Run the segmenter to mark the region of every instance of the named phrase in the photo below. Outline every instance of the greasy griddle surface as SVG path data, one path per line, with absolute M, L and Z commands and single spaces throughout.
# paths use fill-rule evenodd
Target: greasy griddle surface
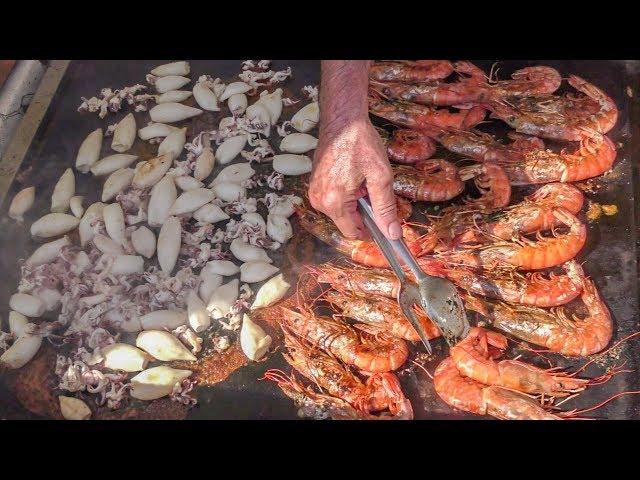
M 577 74 L 594 83 L 613 97 L 620 110 L 619 122 L 609 137 L 622 144 L 613 173 L 595 183 L 600 187 L 597 193 L 587 193 L 588 198 L 603 204 L 615 203 L 621 212 L 613 217 L 603 217 L 596 223 L 588 225 L 588 243 L 577 259 L 585 264 L 585 271 L 593 277 L 612 312 L 616 326 L 615 341 L 637 330 L 638 293 L 637 274 L 635 196 L 632 173 L 632 161 L 637 151 L 638 108 L 624 93 L 628 84 L 638 93 L 638 79 L 630 79 L 621 62 L 553 61 L 501 61 L 500 79 L 506 78 L 515 69 L 530 65 L 543 64 L 558 68 L 562 75 Z M 2 208 L 0 223 L 1 265 L 5 278 L 0 294 L 0 304 L 5 306 L 1 314 L 6 319 L 8 299 L 15 289 L 19 275 L 16 260 L 27 255 L 37 246 L 29 237 L 28 228 L 17 228 L 5 218 L 8 201 L 24 186 L 34 184 L 40 194 L 26 221 L 26 226 L 48 210 L 53 185 L 64 169 L 73 164 L 78 146 L 90 131 L 117 122 L 130 111 L 128 107 L 101 120 L 94 114 L 80 114 L 76 112 L 81 96 L 92 97 L 103 87 L 117 88 L 143 82 L 145 74 L 154 66 L 166 62 L 161 61 L 116 61 L 72 62 L 48 111 Z M 189 418 L 224 419 L 296 419 L 296 407 L 271 382 L 257 381 L 268 368 L 280 368 L 289 371 L 279 352 L 274 352 L 265 362 L 252 363 L 232 373 L 224 382 L 198 390 L 199 405 L 190 412 Z M 437 398 L 430 380 L 422 370 L 414 368 L 399 374 L 404 390 L 412 401 L 416 418 L 483 418 L 454 411 Z M 592 405 L 619 391 L 638 389 L 637 373 L 620 374 L 603 386 L 596 387 L 581 395 L 577 401 L 567 402 L 562 408 Z M 282 86 L 300 99 L 299 89 L 305 84 L 317 84 L 319 79 L 319 61 L 274 61 L 274 70 L 290 65 L 295 75 Z M 228 80 L 240 70 L 240 60 L 230 61 L 192 61 L 192 82 L 203 73 Z M 633 340 L 586 371 L 589 376 L 601 375 L 606 366 L 626 361 L 626 368 L 638 371 L 635 355 L 639 344 Z M 640 417 L 640 398 L 628 396 L 609 404 L 595 413 L 599 417 L 620 419 Z M 5 418 L 35 418 L 22 409 L 4 384 L 0 383 L 0 417 Z M 85 207 L 95 200 L 102 182 L 95 182 L 91 176 L 82 175 L 77 194 L 86 196 Z M 431 372 L 444 356 L 442 341 L 436 341 L 434 355 L 424 366 Z M 213 117 L 202 116 L 197 122 L 183 122 L 199 131 L 206 126 L 214 126 Z M 575 361 L 552 355 L 555 364 L 570 368 L 583 364 L 585 359 Z M 336 256 L 316 241 L 316 262 Z M 506 131 L 497 120 L 482 126 L 482 130 L 497 133 Z M 152 152 L 139 140 L 133 150 L 146 159 Z M 148 113 L 135 114 L 139 128 L 148 120 Z M 492 61 L 477 61 L 477 65 L 489 72 Z M 282 113 L 287 119 L 302 103 Z M 513 347 L 509 355 L 514 356 L 521 351 Z M 110 151 L 106 141 L 103 155 Z

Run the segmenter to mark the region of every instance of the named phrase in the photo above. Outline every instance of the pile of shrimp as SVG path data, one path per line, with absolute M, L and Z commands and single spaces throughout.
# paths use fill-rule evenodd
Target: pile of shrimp
M 497 359 L 507 354 L 507 335 L 524 345 L 569 357 L 588 357 L 604 351 L 615 333 L 611 315 L 592 280 L 587 276 L 577 258 L 586 242 L 588 230 L 579 215 L 585 202 L 584 193 L 571 183 L 602 175 L 612 168 L 617 153 L 614 144 L 605 134 L 615 126 L 618 113 L 615 103 L 601 89 L 572 74 L 566 82 L 578 93 L 556 95 L 563 79 L 558 71 L 546 66 L 527 67 L 514 72 L 509 80 L 497 80 L 469 62 L 419 61 L 377 61 L 370 70 L 369 114 L 397 127 L 392 132 L 378 127 L 394 171 L 394 189 L 405 242 L 427 274 L 448 278 L 458 287 L 469 316 L 487 327 L 472 329 L 439 365 L 432 376 L 436 394 L 454 409 L 505 419 L 557 419 L 575 416 L 576 412 L 561 412 L 553 400 L 574 395 L 609 378 L 581 379 L 553 368 L 544 370 L 519 360 Z M 375 242 L 346 239 L 329 219 L 304 204 L 296 209 L 302 228 L 349 258 L 348 265 L 335 262 L 307 267 L 310 275 L 325 288 L 319 297 L 292 310 L 283 310 L 281 323 L 287 339 L 287 362 L 321 391 L 315 393 L 292 376 L 272 372 L 271 377 L 300 405 L 323 405 L 322 412 L 333 418 L 410 418 L 410 407 L 392 373 L 410 361 L 407 342 L 419 343 L 419 336 L 397 306 L 398 281 Z M 487 114 L 511 128 L 506 144 L 478 129 Z M 409 222 L 415 201 L 438 204 L 439 215 L 428 214 L 426 223 Z M 416 312 L 430 340 L 438 338 L 441 333 L 423 312 Z M 333 316 L 318 316 L 313 305 L 319 300 L 333 309 Z M 571 143 L 557 153 L 546 148 L 544 139 Z M 440 147 L 448 151 L 447 159 L 433 157 Z M 367 382 L 358 381 L 352 370 L 365 374 Z

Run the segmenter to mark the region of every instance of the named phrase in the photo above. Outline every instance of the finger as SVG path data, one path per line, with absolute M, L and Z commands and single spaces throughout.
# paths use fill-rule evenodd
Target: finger
M 321 211 L 331 218 L 342 234 L 344 236 L 349 239 L 366 239 L 365 229 L 360 216 L 356 209 L 357 201 L 353 195 L 349 195 L 340 189 L 336 189 L 327 191 L 314 208 Z
M 367 239 L 366 231 L 359 213 L 355 211 L 351 213 L 346 213 L 342 216 L 338 216 L 332 219 L 337 227 L 345 238 L 350 239 L 358 239 L 363 240 Z
M 402 238 L 402 231 L 400 223 L 397 216 L 397 209 L 395 196 L 392 188 L 393 176 L 391 172 L 386 172 L 383 174 L 377 171 L 378 175 L 374 174 L 370 175 L 367 179 L 367 189 L 374 214 L 374 217 L 379 228 L 389 239 L 396 240 Z

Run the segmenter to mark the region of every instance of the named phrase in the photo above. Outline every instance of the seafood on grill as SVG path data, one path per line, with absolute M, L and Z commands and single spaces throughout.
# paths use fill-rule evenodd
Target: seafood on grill
M 387 142 L 387 153 L 390 159 L 397 163 L 406 164 L 412 164 L 429 158 L 436 152 L 436 143 L 427 135 L 422 133 L 418 130 L 402 129 L 398 129 L 393 132 L 392 138 Z
M 452 163 L 442 159 L 429 159 L 416 162 L 410 166 L 393 166 L 394 179 L 393 186 L 394 193 L 414 201 L 421 201 L 440 202 L 449 200 L 460 194 L 464 188 L 464 183 L 460 177 L 458 170 Z
M 374 63 L 371 67 L 369 75 L 372 80 L 383 82 L 399 82 L 411 84 L 444 79 L 453 73 L 454 67 L 450 61 L 442 60 L 420 60 L 416 61 L 382 61 Z

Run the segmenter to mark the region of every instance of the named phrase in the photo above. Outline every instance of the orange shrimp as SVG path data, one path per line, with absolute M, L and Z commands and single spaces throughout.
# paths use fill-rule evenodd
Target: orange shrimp
M 585 356 L 597 353 L 604 349 L 611 340 L 613 328 L 610 312 L 600 297 L 594 283 L 585 276 L 580 266 L 576 263 L 571 274 L 582 284 L 581 300 L 587 308 L 589 315 L 582 319 L 574 315 L 571 320 L 562 309 L 549 310 L 519 305 L 512 305 L 475 298 L 471 301 L 465 301 L 465 306 L 485 316 L 494 327 L 523 340 L 546 347 L 551 351 L 571 356 Z
M 461 375 L 451 358 L 446 358 L 437 368 L 434 373 L 434 386 L 436 392 L 444 402 L 453 407 L 461 410 L 481 415 L 489 415 L 499 419 L 512 420 L 560 420 L 561 418 L 550 413 L 532 398 L 520 393 L 497 386 L 487 386 Z
M 617 121 L 618 109 L 612 99 L 596 87 L 579 77 L 572 75 L 568 81 L 571 86 L 587 96 L 582 97 L 568 96 L 563 97 L 546 95 L 541 97 L 500 99 L 482 105 L 490 109 L 494 118 L 499 118 L 518 132 L 553 139 L 571 141 L 580 141 L 586 137 L 606 133 L 614 127 Z
M 472 109 L 453 113 L 445 109 L 435 109 L 412 103 L 406 102 L 401 102 L 393 103 L 386 101 L 374 92 L 370 91 L 369 100 L 369 112 L 374 115 L 385 119 L 392 123 L 405 128 L 420 129 L 426 126 L 453 127 L 462 129 L 471 128 L 483 120 L 485 116 L 485 111 L 483 107 L 473 107 Z
M 574 258 L 584 245 L 586 241 L 586 227 L 574 216 L 566 210 L 561 208 L 553 210 L 553 214 L 558 221 L 569 228 L 568 234 L 560 235 L 554 232 L 552 237 L 544 237 L 538 232 L 536 242 L 521 236 L 519 240 L 503 241 L 492 244 L 466 248 L 460 251 L 451 251 L 442 253 L 439 257 L 448 262 L 476 267 L 491 268 L 496 264 L 507 263 L 524 270 L 536 270 L 560 265 Z
M 450 200 L 460 194 L 464 189 L 464 182 L 460 179 L 457 168 L 450 162 L 440 159 L 421 160 L 412 166 L 393 166 L 394 176 L 393 190 L 396 194 L 415 201 L 426 201 L 437 202 Z
M 473 178 L 476 186 L 481 193 L 481 197 L 476 199 L 466 199 L 464 202 L 471 206 L 477 207 L 481 210 L 491 210 L 506 207 L 509 203 L 511 195 L 511 186 L 508 178 L 503 168 L 496 163 L 485 163 L 464 167 L 459 171 L 460 177 L 464 182 Z
M 325 299 L 340 310 L 343 316 L 351 318 L 360 322 L 379 327 L 396 337 L 415 342 L 420 340 L 418 333 L 404 315 L 396 301 L 391 299 L 379 296 L 359 296 L 335 290 L 330 290 L 325 295 Z M 428 339 L 432 339 L 441 336 L 440 332 L 421 309 L 415 309 L 416 318 L 421 322 Z
M 376 62 L 370 69 L 369 78 L 382 82 L 390 82 L 417 83 L 427 81 L 444 79 L 453 73 L 453 66 L 450 61 L 442 60 L 420 60 L 411 62 L 407 61 L 394 61 Z
M 333 318 L 318 316 L 306 305 L 301 305 L 295 310 L 287 308 L 281 308 L 282 315 L 281 324 L 292 332 L 333 355 L 348 365 L 353 365 L 363 371 L 374 373 L 388 372 L 397 369 L 406 361 L 409 351 L 405 341 L 377 331 L 373 331 L 369 326 L 357 325 L 357 330 L 343 322 Z
M 496 360 L 507 347 L 507 340 L 502 334 L 477 327 L 473 327 L 467 337 L 450 349 L 451 358 L 458 371 L 464 376 L 486 385 L 493 385 L 531 394 L 543 394 L 555 397 L 563 397 L 583 391 L 589 385 L 589 380 L 574 378 L 556 369 L 544 370 L 517 360 Z
M 374 241 L 368 241 L 349 239 L 345 238 L 329 218 L 317 212 L 298 206 L 297 211 L 301 226 L 307 231 L 322 241 L 332 246 L 338 251 L 347 255 L 353 260 L 361 264 L 374 267 L 387 267 L 388 263 L 382 252 Z M 414 255 L 420 255 L 430 251 L 435 245 L 435 241 L 431 236 L 421 237 L 407 224 L 403 224 L 402 228 L 405 242 Z
M 307 266 L 307 270 L 313 274 L 319 283 L 327 283 L 337 290 L 343 290 L 351 291 L 359 295 L 378 295 L 397 300 L 400 284 L 398 279 L 391 271 L 383 269 L 359 268 L 346 268 L 327 263 L 319 265 L 311 265 Z
M 419 161 L 428 159 L 435 153 L 436 149 L 435 143 L 431 138 L 417 130 L 399 129 L 393 132 L 393 136 L 387 146 L 387 153 L 390 159 L 398 163 L 405 164 L 413 164 Z

